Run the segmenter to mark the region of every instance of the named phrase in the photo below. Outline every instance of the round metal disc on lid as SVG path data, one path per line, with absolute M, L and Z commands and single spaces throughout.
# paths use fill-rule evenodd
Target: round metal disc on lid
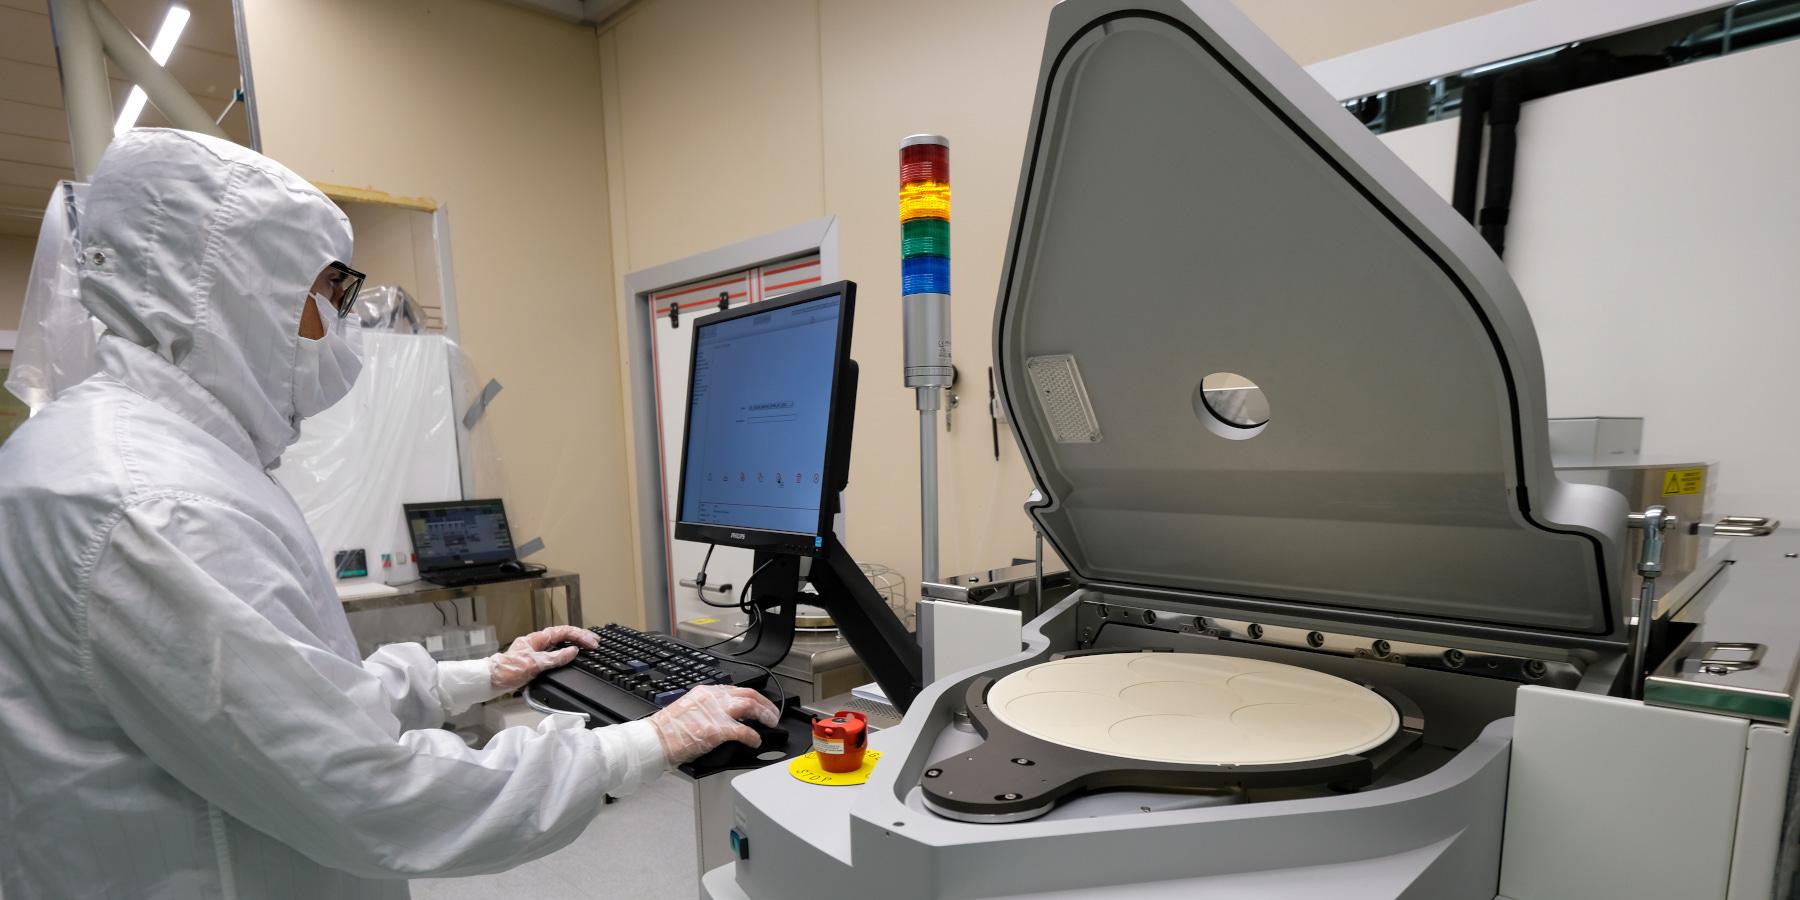
M 999 719 L 1027 735 L 1073 748 L 1125 758 L 1194 765 L 1266 765 L 1312 761 L 1371 750 L 1394 736 L 1401 725 L 1398 711 L 1375 692 L 1348 680 L 1296 666 L 1235 657 L 1169 653 L 1118 653 L 1071 657 L 1018 670 L 995 683 L 988 693 L 988 706 Z

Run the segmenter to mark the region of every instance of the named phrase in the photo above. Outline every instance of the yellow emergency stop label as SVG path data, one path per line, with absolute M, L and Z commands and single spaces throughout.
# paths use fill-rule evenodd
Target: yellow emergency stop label
M 1700 493 L 1703 489 L 1705 469 L 1700 468 L 1672 470 L 1665 473 L 1662 494 L 1664 496 L 1690 495 Z
M 807 783 L 823 786 L 844 786 L 865 784 L 881 755 L 880 751 L 870 749 L 865 751 L 862 767 L 854 772 L 839 773 L 826 771 L 822 766 L 817 752 L 810 752 L 791 761 L 788 768 L 791 775 L 797 779 Z

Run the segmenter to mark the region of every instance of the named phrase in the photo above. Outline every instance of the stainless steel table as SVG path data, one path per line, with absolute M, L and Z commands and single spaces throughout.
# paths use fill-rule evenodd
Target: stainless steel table
M 445 587 L 421 581 L 395 586 L 399 593 L 347 598 L 342 601 L 347 613 L 377 610 L 482 596 L 490 601 L 507 596 L 530 595 L 532 630 L 539 630 L 549 618 L 548 611 L 552 593 L 559 589 L 563 592 L 568 622 L 580 626 L 583 622 L 581 604 L 580 577 L 577 573 L 551 569 L 538 576 L 524 576 L 509 580 L 454 587 Z
M 791 650 L 784 659 L 773 667 L 773 673 L 781 677 L 785 692 L 805 706 L 818 699 L 847 691 L 870 680 L 867 670 L 845 640 L 835 631 L 823 632 L 796 632 Z M 711 617 L 705 620 L 690 620 L 678 622 L 677 638 L 699 646 L 705 646 L 732 637 L 747 624 L 741 619 L 726 621 Z M 720 652 L 729 651 L 731 647 L 723 647 Z

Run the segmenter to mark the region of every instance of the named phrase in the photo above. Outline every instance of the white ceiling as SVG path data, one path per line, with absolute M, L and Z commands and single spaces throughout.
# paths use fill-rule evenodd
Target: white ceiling
M 46 0 L 0 0 L 0 235 L 35 236 L 53 184 L 72 175 L 67 127 Z M 230 0 L 182 0 L 193 14 L 167 67 L 204 108 L 216 114 L 225 109 L 240 81 Z M 168 0 L 105 0 L 117 17 L 147 45 L 153 38 L 169 6 Z M 248 143 L 247 125 L 240 104 L 221 125 L 234 140 Z M 114 67 L 111 85 L 115 112 L 123 106 L 132 86 Z M 151 104 L 140 118 L 140 125 L 155 126 L 168 124 Z
M 505 3 L 530 9 L 577 24 L 600 25 L 637 0 L 499 0 Z

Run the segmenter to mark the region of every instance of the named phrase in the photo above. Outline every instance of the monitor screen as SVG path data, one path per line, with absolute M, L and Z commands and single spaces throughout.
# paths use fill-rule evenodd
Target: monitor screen
M 420 570 L 424 572 L 448 568 L 498 563 L 515 559 L 515 549 L 502 502 L 498 499 L 450 503 L 406 505 L 406 513 L 411 537 Z
M 745 530 L 819 536 L 822 525 L 821 503 L 832 479 L 827 460 L 832 423 L 832 409 L 847 305 L 843 293 L 832 293 L 797 302 L 771 301 L 767 309 L 748 308 L 741 314 L 726 313 L 696 325 L 678 522 L 726 529 L 722 537 L 743 541 Z

